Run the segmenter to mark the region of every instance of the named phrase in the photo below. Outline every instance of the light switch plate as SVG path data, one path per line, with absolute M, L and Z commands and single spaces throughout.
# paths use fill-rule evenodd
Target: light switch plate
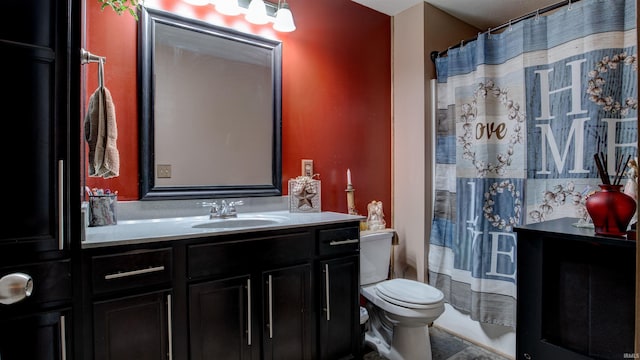
M 157 178 L 171 178 L 171 165 L 165 164 L 161 164 L 157 165 Z
M 310 177 L 313 176 L 313 160 L 308 159 L 304 159 L 302 160 L 301 161 L 301 172 L 302 176 L 306 176 Z

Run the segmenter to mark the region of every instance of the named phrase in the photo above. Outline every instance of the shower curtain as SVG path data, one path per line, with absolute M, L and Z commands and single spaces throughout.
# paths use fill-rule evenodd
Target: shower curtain
M 516 268 L 517 238 L 513 230 L 514 226 L 564 217 L 573 217 L 589 221 L 584 205 L 585 196 L 601 183 L 593 157 L 597 152 L 606 155 L 609 173 L 614 174 L 617 161 L 637 152 L 637 50 L 634 0 L 583 0 L 569 4 L 544 16 L 540 14 L 510 25 L 498 34 L 479 34 L 477 40 L 449 50 L 447 55 L 436 59 L 437 81 L 437 105 L 435 158 L 434 209 L 428 256 L 429 283 L 443 291 L 446 302 L 479 322 L 496 324 L 516 328 Z

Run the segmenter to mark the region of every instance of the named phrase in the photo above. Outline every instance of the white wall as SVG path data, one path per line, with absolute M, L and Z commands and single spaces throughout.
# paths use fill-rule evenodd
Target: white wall
M 427 282 L 426 267 L 431 218 L 432 168 L 432 108 L 430 103 L 431 93 L 429 83 L 436 75 L 429 55 L 432 50 L 441 50 L 480 31 L 427 4 L 421 3 L 393 17 L 393 147 L 393 212 L 392 219 L 399 236 L 400 244 L 397 249 L 395 275 Z M 445 313 L 436 320 L 435 325 L 479 345 L 511 358 L 515 358 L 515 332 L 509 328 L 480 323 L 457 311 L 447 304 Z
M 423 78 L 424 70 L 424 27 L 423 2 L 395 16 L 393 20 L 393 39 L 392 52 L 393 74 L 393 124 L 392 128 L 393 144 L 393 183 L 392 187 L 393 215 L 393 223 L 399 237 L 399 244 L 396 249 L 395 274 L 400 277 L 418 278 L 421 282 L 425 280 L 422 270 L 415 273 L 415 269 L 425 269 L 424 249 L 425 233 L 425 192 L 427 188 L 425 182 L 425 86 Z

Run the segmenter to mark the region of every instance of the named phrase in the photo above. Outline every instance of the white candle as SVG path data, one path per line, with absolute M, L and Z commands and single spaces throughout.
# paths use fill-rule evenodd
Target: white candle
M 347 182 L 349 185 L 352 184 L 351 179 L 351 174 L 350 169 L 347 169 Z

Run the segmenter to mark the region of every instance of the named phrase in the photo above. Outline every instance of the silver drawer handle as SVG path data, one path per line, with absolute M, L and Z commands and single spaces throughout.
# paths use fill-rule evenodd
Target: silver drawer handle
M 252 321 L 251 304 L 251 280 L 247 278 L 247 345 L 252 345 L 252 330 L 251 325 Z
M 3 276 L 0 280 L 0 303 L 7 305 L 18 302 L 31 295 L 33 290 L 33 280 L 29 275 L 22 273 L 14 273 Z
M 60 319 L 60 323 L 59 327 L 60 335 L 60 344 L 61 356 L 61 360 L 66 360 L 67 358 L 66 345 L 66 323 L 65 316 L 61 314 Z
M 337 241 L 332 241 L 329 243 L 331 247 L 332 246 L 336 246 L 340 245 L 351 244 L 359 242 L 359 239 L 347 239 L 349 240 Z
M 168 360 L 172 360 L 173 358 L 172 334 L 173 330 L 172 319 L 172 298 L 171 294 L 167 294 L 166 296 L 167 302 L 167 326 L 168 348 Z
M 329 265 L 325 263 L 325 293 L 326 308 L 324 309 L 326 312 L 326 320 L 330 322 L 330 280 Z
M 64 238 L 65 229 L 64 228 L 65 223 L 64 218 L 65 203 L 64 182 L 65 177 L 64 170 L 64 160 L 59 160 L 58 163 L 58 210 L 59 214 L 58 219 L 58 246 L 59 250 L 64 250 L 65 239 Z
M 268 317 L 269 339 L 273 338 L 273 296 L 272 279 L 272 275 L 268 275 Z
M 117 273 L 113 274 L 108 274 L 104 276 L 105 280 L 120 278 L 137 275 L 155 272 L 162 271 L 166 268 L 163 266 L 158 266 L 156 267 L 152 267 L 144 269 L 130 271 Z

